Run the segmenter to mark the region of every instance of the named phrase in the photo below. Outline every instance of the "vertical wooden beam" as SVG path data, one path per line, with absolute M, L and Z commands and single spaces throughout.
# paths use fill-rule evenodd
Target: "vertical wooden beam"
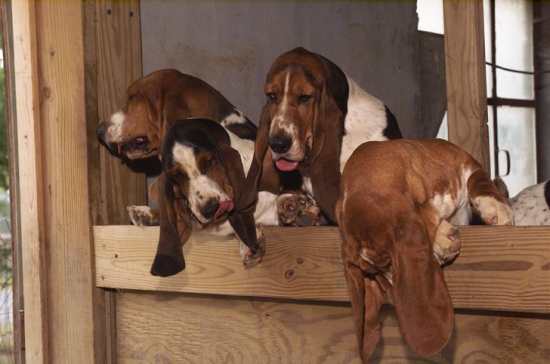
M 466 1 L 452 0 L 444 0 L 445 51 L 445 61 L 447 90 L 448 110 L 449 140 L 460 146 L 474 156 L 488 172 L 490 167 L 489 156 L 489 145 L 487 119 L 487 104 L 485 70 L 483 15 L 483 2 L 479 0 Z
M 19 169 L 19 201 L 23 280 L 23 289 L 25 300 L 25 325 L 26 363 L 48 363 L 48 353 L 47 286 L 46 254 L 43 194 L 43 182 L 41 154 L 41 133 L 38 68 L 36 35 L 37 31 L 35 2 L 31 0 L 20 0 L 12 3 L 12 19 L 14 46 L 14 64 L 16 99 L 17 137 L 17 162 Z
M 122 107 L 125 100 L 126 90 L 130 83 L 142 76 L 141 35 L 139 0 L 109 1 L 84 1 L 85 21 L 84 31 L 85 41 L 86 84 L 86 116 L 87 120 L 90 200 L 92 221 L 94 225 L 113 224 L 129 224 L 126 206 L 134 204 L 146 204 L 146 182 L 144 176 L 133 173 L 112 156 L 98 143 L 95 132 L 98 123 L 107 118 L 115 111 Z M 104 291 L 99 294 L 96 307 L 97 315 L 106 319 L 100 329 L 105 333 L 104 350 L 98 353 L 96 364 L 111 364 L 117 362 L 116 313 L 116 293 L 112 291 Z
M 0 17 L 2 24 L 2 41 L 4 62 L 5 88 L 5 118 L 7 128 L 9 163 L 10 213 L 12 247 L 13 307 L 14 357 L 16 364 L 24 363 L 24 311 L 22 262 L 21 237 L 19 206 L 19 181 L 17 141 L 17 137 L 14 78 L 13 67 L 13 34 L 11 22 L 11 7 L 8 0 L 0 0 Z
M 91 195 L 92 212 L 94 225 L 113 224 L 130 224 L 126 209 L 130 205 L 146 203 L 146 183 L 144 175 L 133 173 L 117 159 L 110 155 L 104 147 L 99 147 L 95 135 L 95 129 L 99 121 L 108 119 L 111 114 L 122 107 L 125 103 L 127 87 L 142 75 L 140 12 L 138 0 L 113 1 L 100 0 L 96 2 L 95 14 L 96 18 L 96 35 L 95 39 L 96 55 L 95 66 L 96 74 L 95 85 L 97 93 L 97 113 L 96 118 L 89 118 L 88 125 L 91 146 L 94 150 L 92 157 L 95 166 L 93 175 L 96 180 L 89 182 L 95 192 Z

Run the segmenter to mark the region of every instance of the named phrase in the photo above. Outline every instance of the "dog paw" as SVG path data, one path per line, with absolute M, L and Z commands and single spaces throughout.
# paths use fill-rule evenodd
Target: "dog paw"
M 498 201 L 494 197 L 490 196 L 479 196 L 474 198 L 472 202 L 473 206 L 479 213 L 482 219 L 486 224 L 491 225 L 513 225 L 513 215 L 511 207 L 505 203 Z
M 443 220 L 437 230 L 433 247 L 433 252 L 434 256 L 440 265 L 444 265 L 454 260 L 460 252 L 461 244 L 459 237 L 459 232 L 457 228 L 445 220 Z
M 246 245 L 242 242 L 240 242 L 240 255 L 245 269 L 249 269 L 259 264 L 262 260 L 265 253 L 265 238 L 261 229 L 257 229 L 257 235 L 258 249 L 254 252 Z
M 155 210 L 152 209 L 148 206 L 143 206 L 133 205 L 127 207 L 127 211 L 130 219 L 133 225 L 140 226 L 154 226 L 159 225 L 158 216 Z
M 281 194 L 277 199 L 277 208 L 280 226 L 317 226 L 321 224 L 321 211 L 314 199 L 304 193 L 296 193 L 293 192 Z

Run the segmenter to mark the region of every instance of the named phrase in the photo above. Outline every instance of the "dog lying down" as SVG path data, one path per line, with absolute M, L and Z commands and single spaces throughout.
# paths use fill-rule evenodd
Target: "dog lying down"
M 345 274 L 351 298 L 359 349 L 362 359 L 365 363 L 374 351 L 382 333 L 379 312 L 386 293 L 390 296 L 396 312 L 401 332 L 408 345 L 419 355 L 428 356 L 439 352 L 450 338 L 454 322 L 452 303 L 444 279 L 440 263 L 450 261 L 459 253 L 460 245 L 456 228 L 448 221 L 470 204 L 486 223 L 499 225 L 512 224 L 512 212 L 506 201 L 477 162 L 468 154 L 453 144 L 442 140 L 402 140 L 364 143 L 354 151 L 343 172 L 340 195 L 336 208 L 336 215 L 343 239 L 342 254 Z
M 534 185 L 526 187 L 515 196 L 508 199 L 512 208 L 514 217 L 514 224 L 517 226 L 545 226 L 550 225 L 550 180 Z M 504 181 L 498 176 L 494 181 L 498 189 L 508 198 L 509 194 L 508 189 Z
M 260 191 L 257 204 L 251 208 L 240 207 L 240 199 L 243 193 L 246 172 L 250 166 L 254 150 L 254 141 L 239 138 L 219 123 L 212 120 L 200 118 L 192 118 L 175 122 L 166 134 L 162 148 L 162 173 L 158 180 L 158 201 L 159 211 L 155 212 L 144 206 L 133 206 L 129 208 L 130 217 L 137 225 L 154 223 L 154 216 L 158 215 L 160 226 L 160 235 L 156 256 L 151 269 L 152 275 L 169 276 L 177 273 L 185 268 L 183 253 L 183 246 L 193 231 L 199 229 L 213 234 L 225 236 L 235 234 L 241 240 L 241 253 L 244 265 L 250 267 L 258 263 L 264 254 L 264 241 L 256 225 L 278 225 L 280 218 L 277 209 L 278 204 L 291 205 L 295 207 L 291 214 L 296 218 L 305 214 L 320 214 L 320 210 L 300 194 L 294 193 L 286 193 L 280 196 L 266 191 Z

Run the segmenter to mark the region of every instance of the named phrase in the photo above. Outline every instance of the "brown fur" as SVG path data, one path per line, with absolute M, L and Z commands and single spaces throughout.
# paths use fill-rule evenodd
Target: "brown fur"
M 291 103 L 298 105 L 291 110 L 292 118 L 299 122 L 298 140 L 305 145 L 308 150 L 304 160 L 299 163 L 299 170 L 304 177 L 311 177 L 315 200 L 318 202 L 324 214 L 334 223 L 334 207 L 337 199 L 340 178 L 339 161 L 341 143 L 344 130 L 345 107 L 346 99 L 342 94 L 341 86 L 346 83 L 343 74 L 334 64 L 323 57 L 302 48 L 297 48 L 282 55 L 276 59 L 267 76 L 264 90 L 268 95 L 273 94 L 280 98 L 285 82 L 284 71 L 291 69 L 295 74 L 290 91 Z M 271 122 L 277 110 L 277 102 L 269 99 L 264 106 L 261 115 L 254 160 L 248 176 L 249 195 L 247 197 L 249 203 L 253 202 L 263 174 L 276 175 L 268 148 L 268 139 Z M 308 102 L 300 102 L 300 95 L 312 95 Z
M 380 322 L 378 314 L 386 292 L 391 296 L 405 341 L 420 355 L 431 355 L 441 350 L 449 339 L 453 326 L 453 312 L 451 300 L 440 268 L 433 256 L 433 245 L 437 230 L 442 220 L 440 213 L 430 200 L 437 194 L 449 194 L 456 198 L 462 188 L 466 187 L 469 200 L 481 196 L 493 197 L 497 201 L 504 203 L 504 199 L 475 160 L 468 154 L 452 144 L 441 140 L 411 141 L 407 139 L 381 142 L 369 142 L 362 145 L 353 153 L 343 172 L 340 197 L 336 209 L 336 214 L 343 239 L 342 254 L 356 325 L 358 343 L 362 359 L 366 362 L 373 352 L 380 338 Z M 471 176 L 463 187 L 462 173 L 466 169 L 472 172 Z M 388 272 L 392 275 L 392 283 L 387 280 Z

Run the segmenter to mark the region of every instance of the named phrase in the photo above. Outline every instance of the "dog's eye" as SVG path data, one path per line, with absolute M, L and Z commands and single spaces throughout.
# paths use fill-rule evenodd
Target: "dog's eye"
M 266 95 L 268 102 L 275 102 L 277 99 L 277 95 L 274 93 L 267 93 Z
M 301 104 L 308 102 L 312 97 L 312 95 L 308 95 L 304 94 L 298 97 L 298 102 Z
M 215 158 L 207 158 L 209 159 L 205 159 L 202 164 L 204 173 L 205 172 L 208 171 L 216 162 Z

